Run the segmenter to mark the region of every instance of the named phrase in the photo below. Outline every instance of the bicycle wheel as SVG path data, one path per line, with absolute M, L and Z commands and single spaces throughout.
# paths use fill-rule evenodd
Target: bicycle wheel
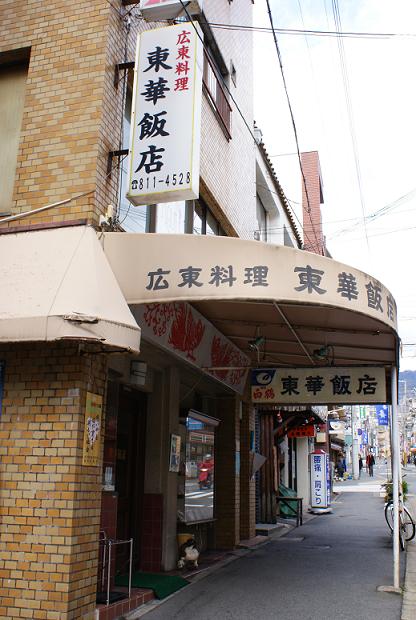
M 390 501 L 385 504 L 384 513 L 385 519 L 388 526 L 391 532 L 393 531 L 393 503 L 394 502 Z
M 410 541 L 414 538 L 415 534 L 415 524 L 411 515 L 408 509 L 403 505 L 403 510 L 401 514 L 401 525 L 403 530 L 403 534 L 405 541 Z

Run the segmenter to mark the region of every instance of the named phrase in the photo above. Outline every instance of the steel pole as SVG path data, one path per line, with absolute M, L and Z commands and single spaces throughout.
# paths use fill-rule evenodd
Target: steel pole
M 400 453 L 398 419 L 397 394 L 397 368 L 393 367 L 391 373 L 391 392 L 392 396 L 391 415 L 392 439 L 392 467 L 393 489 L 393 565 L 394 587 L 400 589 L 400 560 L 399 537 L 399 489 L 400 467 Z

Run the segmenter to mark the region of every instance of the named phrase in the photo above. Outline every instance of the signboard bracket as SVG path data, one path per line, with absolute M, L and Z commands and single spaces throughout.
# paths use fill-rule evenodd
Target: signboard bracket
M 119 63 L 115 65 L 114 80 L 114 87 L 118 89 L 118 85 L 121 80 L 120 73 L 122 71 L 134 70 L 135 65 L 135 61 L 128 61 L 130 62 L 125 62 Z
M 112 164 L 113 158 L 118 158 L 129 155 L 129 149 L 123 149 L 119 150 L 109 151 L 108 155 L 107 170 L 107 175 L 111 177 L 112 168 Z

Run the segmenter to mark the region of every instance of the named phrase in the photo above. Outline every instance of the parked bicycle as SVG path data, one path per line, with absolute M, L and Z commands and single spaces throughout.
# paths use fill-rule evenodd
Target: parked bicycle
M 414 538 L 416 529 L 414 520 L 410 512 L 401 499 L 399 499 L 399 540 L 401 549 L 405 550 L 406 543 L 410 541 Z M 385 504 L 384 513 L 387 524 L 391 532 L 393 532 L 393 499 L 389 499 Z

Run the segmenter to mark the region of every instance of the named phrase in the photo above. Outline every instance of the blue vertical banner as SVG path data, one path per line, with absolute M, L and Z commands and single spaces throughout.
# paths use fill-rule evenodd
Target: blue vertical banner
M 389 424 L 388 405 L 376 405 L 376 413 L 379 427 L 380 426 L 388 426 Z

